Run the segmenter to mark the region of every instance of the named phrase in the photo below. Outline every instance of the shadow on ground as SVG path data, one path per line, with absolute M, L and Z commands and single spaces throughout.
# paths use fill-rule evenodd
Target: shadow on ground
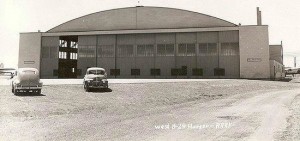
M 246 79 L 249 80 L 254 80 L 267 81 L 271 81 L 284 82 L 294 82 L 292 81 L 296 78 L 284 78 L 280 79 Z
M 19 93 L 15 96 L 22 96 L 20 97 L 25 96 L 47 96 L 43 94 L 34 93 L 26 92 L 21 92 L 23 93 Z
M 91 92 L 95 93 L 99 93 L 112 92 L 112 89 L 108 88 L 103 88 L 105 89 L 91 89 Z

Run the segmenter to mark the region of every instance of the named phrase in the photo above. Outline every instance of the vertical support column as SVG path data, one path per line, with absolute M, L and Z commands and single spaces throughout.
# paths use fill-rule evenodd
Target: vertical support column
M 117 67 L 117 48 L 118 42 L 117 44 L 118 36 L 116 33 L 115 42 L 115 47 L 114 45 L 115 49 L 115 50 L 114 54 L 115 53 L 114 57 L 116 58 L 114 59 L 115 61 L 114 71 L 116 71 Z M 116 72 L 114 75 L 115 79 L 116 77 Z
M 294 56 L 294 68 L 298 67 L 297 66 L 296 56 L 295 58 Z
M 198 38 L 198 34 L 196 31 L 196 41 L 195 45 L 196 43 L 195 47 L 195 51 L 196 63 L 196 68 L 198 68 L 198 57 L 199 53 L 198 55 L 199 51 L 199 47 Z M 193 68 L 192 67 L 192 69 L 193 69 Z M 192 75 L 193 75 L 193 74 L 192 73 Z
M 96 46 L 95 51 L 96 55 L 95 53 L 96 62 L 94 63 L 96 63 L 96 67 L 98 67 L 98 38 L 100 37 L 96 35 Z
M 221 48 L 221 44 L 220 37 L 220 32 L 218 32 L 218 37 L 217 50 L 217 54 L 218 60 L 217 58 L 218 62 L 218 70 L 220 67 L 220 56 L 221 50 L 220 52 Z M 220 78 L 220 75 L 218 75 L 218 78 Z M 215 73 L 215 72 L 214 71 L 214 73 Z
M 67 47 L 66 55 L 66 59 L 70 59 L 70 50 L 71 46 L 70 48 L 71 44 L 71 42 L 68 37 L 65 41 L 67 42 L 67 46 L 66 49 Z
M 39 54 L 40 52 L 39 57 L 40 61 L 38 65 L 39 65 L 37 69 L 39 70 L 39 78 L 42 78 L 42 74 L 41 76 L 42 72 L 41 74 L 42 68 L 42 59 L 43 61 L 42 54 L 43 43 L 42 38 L 43 38 L 41 35 L 40 40 L 40 49 Z M 2 64 L 0 61 L 0 69 L 1 67 L 4 68 L 3 62 Z M 49 58 L 50 56 L 50 49 L 49 51 Z
M 136 33 L 134 37 L 135 39 L 134 39 L 134 45 L 133 45 L 134 69 L 137 69 L 136 60 L 137 59 L 137 41 L 136 40 L 138 39 L 136 37 L 137 35 Z M 134 75 L 134 78 L 136 78 L 136 75 Z M 132 73 L 132 72 L 131 73 Z M 132 75 L 132 74 L 131 74 Z
M 283 42 L 281 40 L 281 53 L 282 65 L 284 64 L 283 59 Z
M 177 33 L 175 33 L 175 43 L 174 48 L 175 56 L 174 54 L 175 60 L 175 69 L 178 69 L 177 62 L 178 46 L 177 48 Z M 177 79 L 178 77 L 178 71 L 176 77 Z
M 152 69 L 156 69 L 156 63 L 157 49 L 157 36 L 156 38 L 157 34 L 154 34 L 155 42 L 154 47 L 154 51 L 153 58 L 154 64 L 153 62 L 154 68 Z M 156 72 L 155 75 L 152 77 L 156 78 Z M 151 69 L 150 71 L 150 76 L 151 74 Z

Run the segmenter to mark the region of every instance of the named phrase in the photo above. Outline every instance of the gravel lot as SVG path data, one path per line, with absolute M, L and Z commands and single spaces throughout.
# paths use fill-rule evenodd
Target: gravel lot
M 18 96 L 14 96 L 11 92 L 10 86 L 0 86 L 0 140 L 177 140 L 282 140 L 299 139 L 299 111 L 294 108 L 299 108 L 300 100 L 297 96 L 300 95 L 300 83 L 295 83 L 272 81 L 242 80 L 216 80 L 214 81 L 149 83 L 121 84 L 110 84 L 110 89 L 105 91 L 84 92 L 82 85 L 53 85 L 43 86 L 42 95 L 34 95 L 26 94 Z
M 292 103 L 289 109 L 290 109 L 291 114 L 290 115 L 287 119 L 288 125 L 286 128 L 286 130 L 282 133 L 277 136 L 279 136 L 278 141 L 280 140 L 291 141 L 295 141 L 300 140 L 300 95 L 298 95 Z

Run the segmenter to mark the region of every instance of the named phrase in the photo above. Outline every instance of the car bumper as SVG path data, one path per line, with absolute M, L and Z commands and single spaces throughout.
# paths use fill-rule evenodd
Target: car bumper
M 101 81 L 95 81 L 91 82 L 88 82 L 87 85 L 89 88 L 107 88 L 108 86 L 108 81 L 103 81 L 105 82 Z
M 39 90 L 43 88 L 40 86 L 16 86 L 15 89 L 18 90 Z

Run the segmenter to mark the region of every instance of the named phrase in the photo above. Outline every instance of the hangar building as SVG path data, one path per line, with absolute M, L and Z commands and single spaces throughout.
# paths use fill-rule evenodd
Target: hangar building
M 41 78 L 83 78 L 87 68 L 92 67 L 101 67 L 106 68 L 109 78 L 243 78 L 258 79 L 271 77 L 270 69 L 269 38 L 267 25 L 261 25 L 261 13 L 257 9 L 258 19 L 258 24 L 245 26 L 237 25 L 227 21 L 218 18 L 203 14 L 185 10 L 171 8 L 138 6 L 138 7 L 121 8 L 94 13 L 71 20 L 55 27 L 46 32 L 20 33 L 19 58 L 18 67 L 33 67 L 40 70 Z

